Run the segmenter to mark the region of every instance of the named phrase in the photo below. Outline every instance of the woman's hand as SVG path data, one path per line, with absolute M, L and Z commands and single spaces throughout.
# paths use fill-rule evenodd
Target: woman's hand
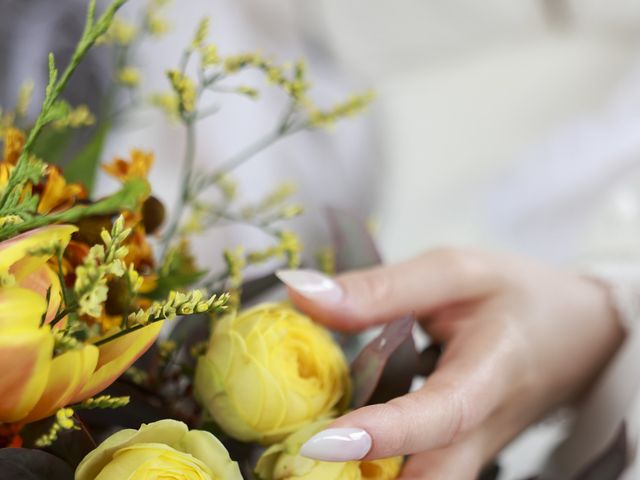
M 279 276 L 289 288 L 290 297 L 297 306 L 318 321 L 338 330 L 355 331 L 396 319 L 414 311 L 430 338 L 444 346 L 444 353 L 435 371 L 420 389 L 384 404 L 367 406 L 341 417 L 331 427 L 338 429 L 319 433 L 304 446 L 302 454 L 325 460 L 343 460 L 413 454 L 403 471 L 403 478 L 427 478 L 431 480 L 474 479 L 486 463 L 520 432 L 555 407 L 574 401 L 585 391 L 615 352 L 623 338 L 623 331 L 610 304 L 606 288 L 587 278 L 519 258 L 495 254 L 439 248 L 404 263 L 341 275 L 333 280 L 314 271 L 282 271 Z

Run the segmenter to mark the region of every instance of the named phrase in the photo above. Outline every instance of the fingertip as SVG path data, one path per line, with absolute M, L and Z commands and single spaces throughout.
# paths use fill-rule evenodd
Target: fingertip
M 353 321 L 347 312 L 348 310 L 345 305 L 345 291 L 338 281 L 320 272 L 313 270 L 278 270 L 275 275 L 286 285 L 289 298 L 296 307 L 316 321 L 333 329 L 346 332 L 360 330 L 364 328 L 358 323 Z
M 342 288 L 334 279 L 318 271 L 307 269 L 300 269 L 296 270 L 280 270 L 276 272 L 276 276 L 291 290 L 297 294 L 315 303 L 330 305 L 338 303 L 344 295 Z

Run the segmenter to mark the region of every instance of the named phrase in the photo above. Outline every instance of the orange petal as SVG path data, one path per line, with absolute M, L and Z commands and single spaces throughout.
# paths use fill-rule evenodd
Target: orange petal
M 0 335 L 5 336 L 4 329 L 15 329 L 19 328 L 25 331 L 29 329 L 38 330 L 43 315 L 47 307 L 45 298 L 31 290 L 24 288 L 12 286 L 0 288 Z
M 51 415 L 58 409 L 69 404 L 71 399 L 86 385 L 94 371 L 97 364 L 99 353 L 98 348 L 92 345 L 87 345 L 81 349 L 69 351 L 53 359 L 51 369 L 46 387 L 38 402 L 24 421 L 29 422 L 35 421 Z
M 50 370 L 54 341 L 48 327 L 35 330 L 4 330 L 0 336 L 0 364 L 3 369 L 0 381 L 0 422 L 16 422 L 25 417 L 38 401 L 46 385 Z
M 80 401 L 99 393 L 110 385 L 150 347 L 159 335 L 163 322 L 157 322 L 118 338 L 99 347 L 100 353 L 96 372 L 82 390 L 73 397 L 72 402 Z

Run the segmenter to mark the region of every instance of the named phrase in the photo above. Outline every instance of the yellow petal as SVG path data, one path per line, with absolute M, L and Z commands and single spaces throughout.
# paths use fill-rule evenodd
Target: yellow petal
M 50 370 L 54 342 L 48 327 L 35 330 L 15 330 L 3 331 L 0 337 L 0 364 L 3 370 L 0 380 L 0 422 L 14 422 L 22 420 L 38 401 L 46 385 Z
M 88 382 L 96 367 L 99 353 L 98 348 L 92 345 L 87 345 L 81 349 L 69 351 L 53 359 L 47 385 L 37 404 L 30 412 L 25 421 L 30 422 L 44 418 L 52 414 L 58 409 L 69 404 L 71 400 Z
M 19 287 L 4 287 L 0 289 L 0 334 L 4 335 L 3 330 L 8 329 L 38 329 L 43 315 L 47 307 L 45 298 L 31 290 Z
M 175 447 L 179 450 L 189 454 L 206 464 L 213 473 L 213 478 L 218 478 L 222 480 L 242 480 L 242 476 L 238 464 L 230 458 L 229 453 L 226 448 L 214 435 L 207 431 L 197 430 L 188 431 Z
M 107 463 L 109 463 L 117 451 L 130 445 L 153 442 L 164 443 L 171 445 L 180 441 L 188 430 L 187 426 L 183 423 L 178 421 L 168 419 L 159 421 L 149 424 L 143 424 L 139 430 L 127 429 L 121 430 L 110 436 L 84 458 L 76 470 L 75 475 L 76 480 L 94 480 Z
M 45 264 L 40 267 L 35 271 L 20 282 L 19 286 L 26 288 L 35 292 L 45 299 L 50 289 L 49 305 L 45 319 L 45 323 L 50 323 L 56 315 L 62 299 L 62 295 L 60 283 L 58 276 L 49 266 Z
M 157 322 L 118 338 L 99 347 L 99 357 L 96 371 L 84 388 L 73 397 L 72 402 L 80 401 L 99 393 L 110 385 L 153 344 L 160 332 L 163 322 Z
M 72 233 L 76 231 L 77 227 L 69 225 L 55 225 L 41 228 L 24 233 L 4 242 L 0 242 L 0 271 L 6 271 L 10 269 L 19 281 L 35 271 L 48 260 L 48 256 L 41 256 L 37 257 L 28 255 L 29 251 L 35 248 L 49 245 L 52 242 L 60 241 L 64 247 L 69 242 Z

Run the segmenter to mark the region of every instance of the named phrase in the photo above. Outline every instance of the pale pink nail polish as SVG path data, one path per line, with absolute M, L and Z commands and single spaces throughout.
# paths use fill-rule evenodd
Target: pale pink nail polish
M 339 285 L 331 278 L 315 270 L 280 270 L 275 274 L 284 284 L 306 297 L 313 300 L 322 302 L 335 303 L 342 297 L 343 293 Z
M 325 461 L 340 462 L 358 460 L 364 457 L 370 451 L 372 444 L 371 436 L 364 430 L 359 428 L 332 428 L 321 431 L 309 439 L 301 448 L 299 453 L 304 456 L 318 460 Z

